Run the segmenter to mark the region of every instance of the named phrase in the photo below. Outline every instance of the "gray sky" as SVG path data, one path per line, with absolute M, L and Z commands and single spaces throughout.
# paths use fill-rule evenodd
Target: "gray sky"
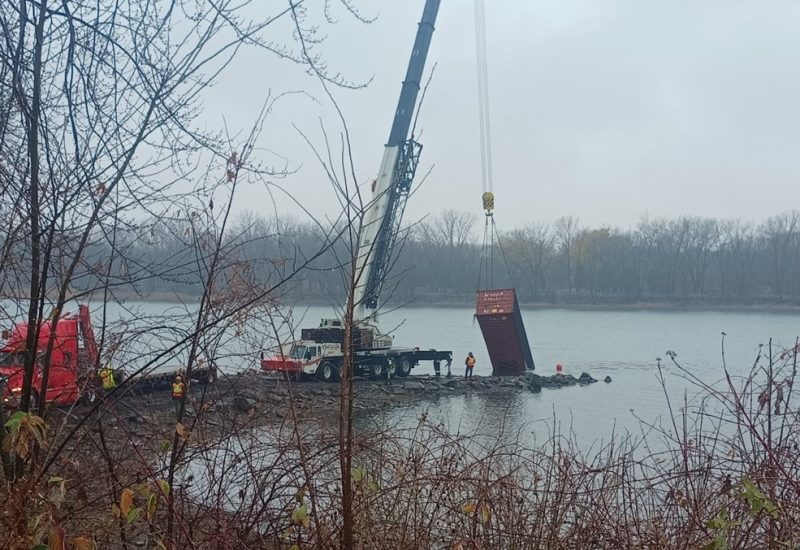
M 645 214 L 651 217 L 690 215 L 757 220 L 794 208 L 800 163 L 798 129 L 800 111 L 800 2 L 770 0 L 765 2 L 706 0 L 702 2 L 623 0 L 487 0 L 487 30 L 497 223 L 504 230 L 535 221 L 550 222 L 561 216 L 575 216 L 588 225 L 632 226 Z M 429 178 L 407 204 L 406 223 L 449 207 L 481 213 L 481 194 L 473 10 L 472 0 L 443 0 L 426 69 L 439 64 L 421 112 L 422 173 L 434 168 Z M 367 27 L 338 12 L 340 23 L 328 29 L 324 52 L 331 68 L 353 81 L 373 80 L 365 90 L 335 92 L 350 126 L 359 182 L 366 183 L 377 173 L 424 0 L 354 0 L 366 15 L 379 18 Z M 330 135 L 339 131 L 317 83 L 296 69 L 256 52 L 246 52 L 206 100 L 205 122 L 212 126 L 225 119 L 230 129 L 246 126 L 267 93 L 305 89 L 320 102 L 296 95 L 281 102 L 266 126 L 261 145 L 287 158 L 298 171 L 281 184 L 316 215 L 336 215 L 338 204 L 314 157 L 292 126 L 293 122 L 321 145 L 318 119 L 322 116 Z M 235 208 L 272 213 L 271 199 L 257 187 L 244 188 Z M 276 198 L 280 213 L 299 212 L 286 198 Z M 285 2 L 270 1 L 263 4 L 283 7 Z

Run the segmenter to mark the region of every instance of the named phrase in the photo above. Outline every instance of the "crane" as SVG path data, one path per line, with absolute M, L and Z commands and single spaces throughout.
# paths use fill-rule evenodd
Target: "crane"
M 354 321 L 361 321 L 375 318 L 379 305 L 380 294 L 391 264 L 392 253 L 407 200 L 419 161 L 422 145 L 409 135 L 426 60 L 441 0 L 426 0 L 392 125 L 377 178 L 374 183 L 373 197 L 365 213 L 359 237 L 356 266 L 354 277 Z
M 422 145 L 409 134 L 415 114 L 425 64 L 441 0 L 426 0 L 388 139 L 386 143 L 378 175 L 373 184 L 372 197 L 366 206 L 359 232 L 353 277 L 353 293 L 352 340 L 356 373 L 380 377 L 393 370 L 400 376 L 406 376 L 422 361 L 431 361 L 438 375 L 441 362 L 451 365 L 452 352 L 416 347 L 392 348 L 392 337 L 378 332 L 377 313 L 380 303 L 380 293 L 392 263 L 392 255 L 403 214 L 420 158 Z M 302 329 L 300 340 L 293 342 L 277 356 L 268 359 L 262 355 L 261 366 L 263 370 L 298 376 L 315 376 L 326 381 L 335 380 L 341 371 L 346 330 L 341 319 L 322 319 L 318 329 Z

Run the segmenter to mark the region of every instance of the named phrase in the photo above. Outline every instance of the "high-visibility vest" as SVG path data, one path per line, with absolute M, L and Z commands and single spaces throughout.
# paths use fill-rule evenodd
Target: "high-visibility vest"
M 109 367 L 105 367 L 100 370 L 99 375 L 101 379 L 102 387 L 105 390 L 110 390 L 115 389 L 116 385 L 113 374 L 113 370 Z
M 465 361 L 466 366 L 470 367 L 474 367 L 474 365 L 476 361 L 474 357 L 475 356 L 467 356 L 466 360 Z
M 175 381 L 172 386 L 172 396 L 174 399 L 178 399 L 182 398 L 185 390 L 185 385 L 183 382 L 179 382 Z

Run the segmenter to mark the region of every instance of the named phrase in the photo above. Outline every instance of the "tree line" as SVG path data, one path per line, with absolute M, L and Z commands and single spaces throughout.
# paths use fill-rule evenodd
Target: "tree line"
M 563 217 L 552 223 L 533 222 L 498 234 L 490 251 L 485 248 L 477 216 L 469 213 L 446 211 L 412 229 L 403 258 L 406 273 L 398 280 L 397 295 L 407 298 L 470 300 L 476 288 L 514 286 L 523 302 L 554 304 L 582 303 L 615 304 L 648 303 L 689 304 L 796 304 L 800 295 L 800 212 L 792 211 L 773 216 L 760 223 L 685 216 L 674 219 L 643 219 L 632 229 L 584 226 L 574 217 Z M 480 261 L 491 262 L 495 277 L 480 277 Z
M 800 300 L 800 211 L 778 214 L 758 223 L 686 216 L 674 219 L 643 219 L 632 229 L 584 226 L 574 217 L 563 217 L 552 223 L 534 222 L 496 234 L 490 247 L 480 215 L 449 209 L 406 227 L 398 240 L 393 266 L 381 300 L 389 306 L 417 303 L 470 304 L 477 288 L 515 287 L 521 302 L 547 304 L 621 304 L 654 303 L 701 305 L 732 304 L 797 304 Z M 336 240 L 343 228 L 287 219 L 268 219 L 249 211 L 237 217 L 223 246 L 227 258 L 224 276 L 230 285 L 243 280 L 264 285 L 317 254 L 282 293 L 283 300 L 342 305 L 346 296 L 345 272 L 349 255 L 347 243 Z M 195 296 L 203 290 L 194 255 L 200 228 L 190 217 L 152 220 L 144 237 L 140 230 L 127 237 L 120 235 L 116 247 L 126 249 L 125 260 L 114 267 L 120 289 L 145 298 L 173 294 Z M 84 289 L 103 287 L 91 274 L 103 272 L 104 260 L 108 255 L 107 245 L 100 241 L 87 251 L 85 277 L 75 279 Z

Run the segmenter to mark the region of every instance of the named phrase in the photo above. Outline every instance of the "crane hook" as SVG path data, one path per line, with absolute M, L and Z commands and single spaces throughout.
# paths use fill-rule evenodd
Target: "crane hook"
M 482 194 L 483 208 L 486 212 L 486 216 L 490 218 L 493 214 L 494 206 L 494 195 L 491 191 L 487 191 Z

